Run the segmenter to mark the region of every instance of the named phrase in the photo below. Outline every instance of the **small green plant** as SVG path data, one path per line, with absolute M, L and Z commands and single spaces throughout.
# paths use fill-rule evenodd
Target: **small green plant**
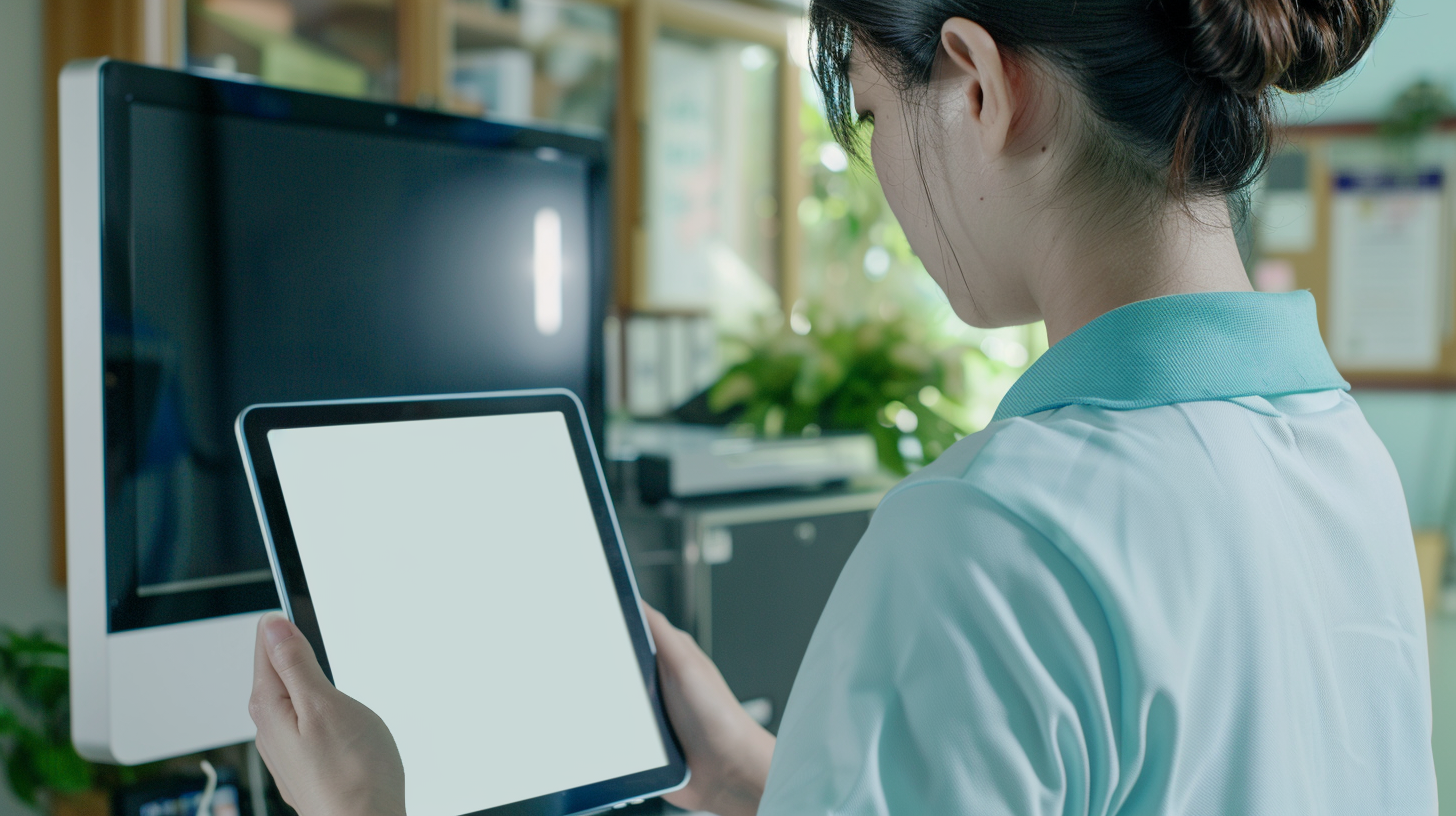
M 741 409 L 738 419 L 767 437 L 811 435 L 826 431 L 862 431 L 874 437 L 882 466 L 903 476 L 915 460 L 930 462 L 966 432 L 951 418 L 962 412 L 951 395 L 959 394 L 964 348 L 952 347 L 937 353 L 929 351 L 910 320 L 903 318 L 888 320 L 861 319 L 834 326 L 812 325 L 806 316 L 796 315 L 784 329 L 766 333 L 759 342 L 742 341 L 744 358 L 728 370 L 709 392 L 709 408 L 718 413 Z
M 39 809 L 42 795 L 66 795 L 133 782 L 149 769 L 92 765 L 76 753 L 70 739 L 69 674 L 67 646 L 39 631 L 28 635 L 0 627 L 0 754 L 10 788 L 21 801 Z
M 1410 142 L 1434 129 L 1436 125 L 1456 112 L 1456 108 L 1445 88 L 1427 79 L 1423 79 L 1415 82 L 1403 90 L 1393 102 L 1388 116 L 1381 124 L 1381 134 L 1394 142 Z
M 46 637 L 41 631 L 27 636 L 5 628 L 0 631 L 0 687 L 5 695 L 0 700 L 0 749 L 10 787 L 21 801 L 36 807 L 41 791 L 68 794 L 88 790 L 93 784 L 91 764 L 77 755 L 71 744 L 69 730 L 69 673 L 65 646 Z M 14 702 L 12 707 L 5 705 L 5 697 Z

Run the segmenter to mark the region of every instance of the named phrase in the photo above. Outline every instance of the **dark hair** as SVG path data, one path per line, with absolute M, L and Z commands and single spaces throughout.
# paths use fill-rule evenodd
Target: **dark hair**
M 1359 61 L 1386 20 L 1394 0 L 813 0 L 809 13 L 813 43 L 813 72 L 823 94 L 834 135 L 853 151 L 856 125 L 848 75 L 851 49 L 858 45 L 902 92 L 928 87 L 940 48 L 941 30 L 947 19 L 961 17 L 982 25 L 1010 57 L 1028 57 L 1064 74 L 1080 88 L 1098 124 L 1083 149 L 1083 163 L 1118 166 L 1114 172 L 1095 175 L 1141 178 L 1180 199 L 1233 194 L 1258 177 L 1273 144 L 1273 89 L 1307 92 L 1345 73 Z

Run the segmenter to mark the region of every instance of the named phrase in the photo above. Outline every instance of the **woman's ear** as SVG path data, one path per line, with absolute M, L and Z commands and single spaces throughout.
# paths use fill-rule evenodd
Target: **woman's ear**
M 946 78 L 959 80 L 964 90 L 969 122 L 976 128 L 982 149 L 987 157 L 999 155 L 1008 146 L 1014 115 L 1014 95 L 1009 71 L 996 42 L 983 26 L 964 18 L 953 17 L 944 23 L 941 33 L 941 45 L 946 54 L 945 66 Z

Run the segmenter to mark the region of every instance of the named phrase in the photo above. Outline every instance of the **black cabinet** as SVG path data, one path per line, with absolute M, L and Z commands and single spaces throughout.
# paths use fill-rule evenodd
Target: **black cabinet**
M 884 490 L 842 490 L 666 502 L 651 508 L 619 500 L 619 515 L 643 597 L 696 637 L 718 666 L 733 691 L 757 719 L 775 732 L 807 645 L 840 572 L 866 528 Z

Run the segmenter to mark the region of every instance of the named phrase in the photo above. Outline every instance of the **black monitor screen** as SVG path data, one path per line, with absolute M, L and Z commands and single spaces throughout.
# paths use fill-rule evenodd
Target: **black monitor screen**
M 107 78 L 136 85 L 106 115 L 106 240 L 103 294 L 106 370 L 108 574 L 112 632 L 273 607 L 277 598 L 232 428 L 239 411 L 254 403 L 467 392 L 560 386 L 574 390 L 600 416 L 600 325 L 605 261 L 599 236 L 600 163 L 596 141 L 307 95 L 126 67 Z

